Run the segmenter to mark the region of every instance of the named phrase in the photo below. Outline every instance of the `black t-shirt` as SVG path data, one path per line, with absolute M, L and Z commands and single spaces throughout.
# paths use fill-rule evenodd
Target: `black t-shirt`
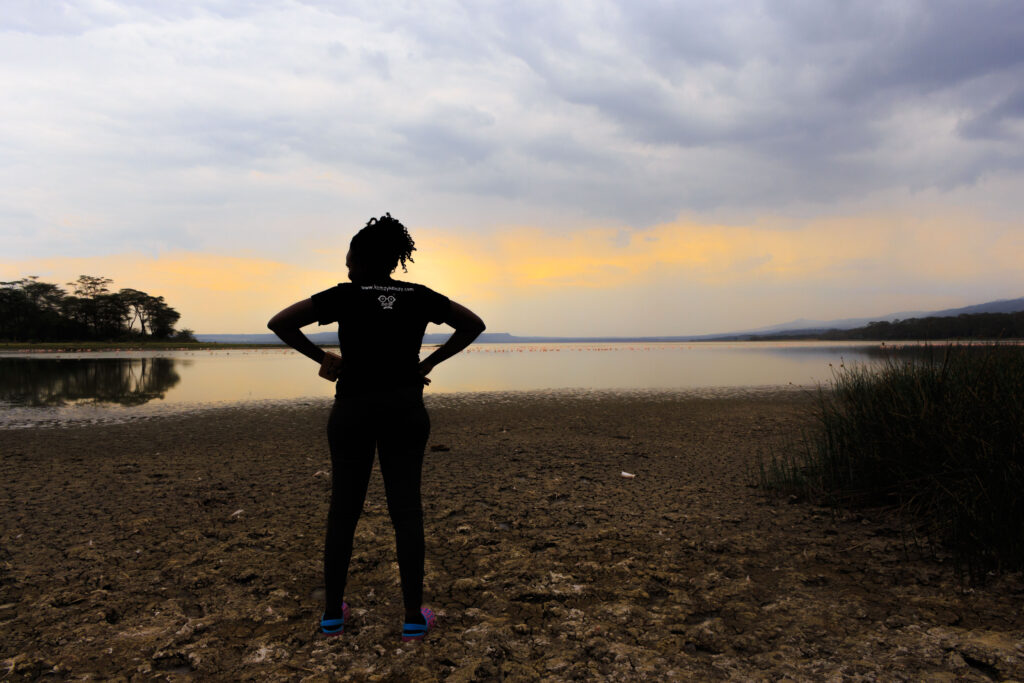
M 311 297 L 319 325 L 339 322 L 338 333 L 342 360 L 337 390 L 338 394 L 392 389 L 397 387 L 422 385 L 418 375 L 419 352 L 427 322 L 442 323 L 450 310 L 450 302 L 448 298 L 422 285 L 391 280 L 373 284 L 341 283 Z

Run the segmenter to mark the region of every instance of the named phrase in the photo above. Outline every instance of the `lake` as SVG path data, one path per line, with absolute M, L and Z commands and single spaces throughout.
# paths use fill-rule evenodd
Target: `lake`
M 291 349 L 266 349 L 199 351 L 143 351 L 71 353 L 0 353 L 0 426 L 27 426 L 71 419 L 102 419 L 114 416 L 139 416 L 255 401 L 325 400 L 333 395 L 334 385 L 318 377 L 318 366 Z M 831 379 L 831 366 L 845 362 L 868 362 L 881 356 L 878 343 L 768 342 L 707 343 L 477 344 L 434 370 L 428 394 L 522 391 L 685 391 L 748 387 L 806 387 Z

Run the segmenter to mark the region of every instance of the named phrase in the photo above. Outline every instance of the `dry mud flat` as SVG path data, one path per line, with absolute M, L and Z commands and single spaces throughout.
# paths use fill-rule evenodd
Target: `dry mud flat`
M 326 640 L 314 634 L 321 604 L 319 557 L 328 488 L 328 462 L 323 432 L 328 405 L 237 408 L 118 424 L 0 431 L 0 676 L 6 679 L 291 680 L 957 680 L 1024 680 L 1024 582 L 1016 575 L 963 591 L 950 566 L 907 547 L 895 525 L 879 514 L 834 516 L 827 509 L 766 499 L 752 484 L 758 455 L 794 437 L 809 422 L 807 398 L 796 392 L 725 397 L 500 395 L 432 397 L 433 434 L 424 479 L 428 533 L 427 598 L 440 620 L 426 643 L 400 644 L 400 600 L 391 532 L 376 473 L 358 534 L 348 596 L 353 613 L 345 636 Z

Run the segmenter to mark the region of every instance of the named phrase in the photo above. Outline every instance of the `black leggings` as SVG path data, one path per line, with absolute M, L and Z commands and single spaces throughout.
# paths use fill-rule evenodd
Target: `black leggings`
M 364 502 L 376 448 L 384 483 L 388 509 L 395 532 L 396 546 L 404 604 L 407 610 L 419 610 L 422 603 L 424 564 L 424 533 L 420 490 L 423 456 L 430 429 L 429 417 L 422 401 L 422 387 L 337 397 L 328 424 L 328 438 L 332 462 L 332 494 L 328 518 L 324 554 L 324 569 L 327 610 L 339 613 L 344 595 L 355 530 Z

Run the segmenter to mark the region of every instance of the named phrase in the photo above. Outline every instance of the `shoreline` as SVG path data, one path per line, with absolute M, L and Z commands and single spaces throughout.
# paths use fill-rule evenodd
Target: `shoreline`
M 787 446 L 813 423 L 809 397 L 796 392 L 724 397 L 666 396 L 547 396 L 530 393 L 482 400 L 429 401 L 433 428 L 424 469 L 428 604 L 438 613 L 439 627 L 423 644 L 398 642 L 401 610 L 391 533 L 378 472 L 374 474 L 357 537 L 348 596 L 353 618 L 344 637 L 327 640 L 314 636 L 322 598 L 319 559 L 330 468 L 323 431 L 330 400 L 314 405 L 246 406 L 122 423 L 5 430 L 0 445 L 0 473 L 9 494 L 0 501 L 0 661 L 10 680 L 56 677 L 268 680 L 688 680 L 957 679 L 1024 678 L 1024 579 L 1012 574 L 966 590 L 947 561 L 915 546 L 887 511 L 843 512 L 771 498 L 755 486 L 758 459 Z
M 0 353 L 17 353 L 21 354 L 42 353 L 72 353 L 160 351 L 180 351 L 197 350 L 201 351 L 218 350 L 228 350 L 288 348 L 285 344 L 265 344 L 202 342 L 126 342 L 42 342 L 26 344 L 7 342 L 0 343 Z
M 155 401 L 136 406 L 121 406 L 111 403 L 98 404 L 92 401 L 60 406 L 6 406 L 7 417 L 0 417 L 0 432 L 11 429 L 37 429 L 110 424 L 122 424 L 168 418 L 194 416 L 213 411 L 236 411 L 278 409 L 285 410 L 319 406 L 329 409 L 335 397 L 320 395 L 279 399 L 256 399 L 202 403 L 162 403 Z M 817 385 L 789 385 L 714 386 L 683 389 L 582 389 L 574 388 L 459 392 L 427 391 L 423 396 L 428 408 L 475 403 L 505 403 L 511 401 L 545 400 L 658 399 L 668 400 L 742 398 L 785 396 L 815 393 Z
M 1024 338 L 1002 337 L 915 339 L 837 339 L 808 336 L 778 337 L 718 337 L 711 339 L 669 338 L 573 338 L 538 338 L 524 337 L 511 340 L 484 340 L 474 344 L 501 346 L 545 346 L 592 344 L 600 345 L 639 344 L 729 344 L 746 343 L 758 345 L 785 344 L 819 344 L 823 346 L 864 346 L 877 345 L 890 347 L 932 345 L 1023 345 Z M 118 351 L 133 352 L 143 351 L 232 350 L 289 349 L 285 343 L 235 342 L 176 342 L 164 341 L 142 342 L 123 341 L 119 342 L 36 342 L 30 343 L 0 342 L 0 353 L 30 354 L 35 353 L 82 353 Z M 423 344 L 424 349 L 440 346 L 440 342 L 430 341 Z M 322 348 L 337 348 L 337 344 L 314 342 Z

